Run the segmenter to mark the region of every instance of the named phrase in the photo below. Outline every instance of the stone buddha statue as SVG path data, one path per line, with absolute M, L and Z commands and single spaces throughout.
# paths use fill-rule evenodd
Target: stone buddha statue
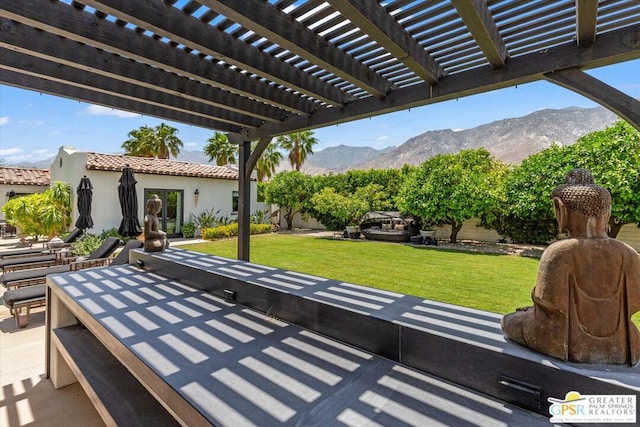
M 159 229 L 159 221 L 156 215 L 162 210 L 162 200 L 157 195 L 153 195 L 146 203 L 146 209 L 147 213 L 144 220 L 144 251 L 149 252 L 158 252 L 162 251 L 169 246 L 169 241 L 166 236 L 165 232 Z
M 582 363 L 635 365 L 640 360 L 640 333 L 629 317 L 640 310 L 640 256 L 634 249 L 622 242 L 609 238 L 606 232 L 611 209 L 611 196 L 607 190 L 595 184 L 591 173 L 585 169 L 574 169 L 567 174 L 564 184 L 557 187 L 552 193 L 555 215 L 561 232 L 568 231 L 568 238 L 553 243 L 544 252 L 541 258 L 536 284 L 532 292 L 533 306 L 518 310 L 502 318 L 502 328 L 506 336 L 517 343 L 544 354 L 566 361 Z

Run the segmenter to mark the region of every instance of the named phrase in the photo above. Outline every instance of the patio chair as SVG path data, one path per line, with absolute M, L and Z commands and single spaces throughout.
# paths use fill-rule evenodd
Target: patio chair
M 30 311 L 32 308 L 41 307 L 46 304 L 46 285 L 41 283 L 46 282 L 46 275 L 78 270 L 92 267 L 112 265 L 123 265 L 129 263 L 129 250 L 143 247 L 143 242 L 136 240 L 130 240 L 116 257 L 110 258 L 93 258 L 74 262 L 70 264 L 51 268 L 37 269 L 40 275 L 28 280 L 40 280 L 39 284 L 28 286 L 24 286 L 6 291 L 3 296 L 4 304 L 9 308 L 10 312 L 14 317 L 19 328 L 26 327 L 30 321 Z M 19 271 L 18 273 L 26 273 L 26 271 Z M 67 268 L 61 272 L 63 266 Z M 36 270 L 30 270 L 35 273 Z
M 142 247 L 142 242 L 134 240 L 128 242 L 118 256 L 111 260 L 109 258 L 113 252 L 117 249 L 117 245 L 113 245 L 113 240 L 106 241 L 90 255 L 86 259 L 80 260 L 73 258 L 73 261 L 60 265 L 43 268 L 27 269 L 5 273 L 0 275 L 0 282 L 5 288 L 9 289 L 44 283 L 47 275 L 67 272 L 91 267 L 102 266 L 115 262 L 119 264 L 128 262 L 128 253 L 130 249 Z
M 34 256 L 38 254 L 45 254 L 50 253 L 50 250 L 45 250 L 38 248 L 26 248 L 24 249 L 19 249 L 1 252 L 0 253 L 0 260 L 17 257 Z M 75 228 L 63 239 L 63 247 L 67 247 L 74 242 L 83 234 L 83 230 Z
M 52 252 L 50 251 L 44 252 L 40 255 L 28 256 L 18 256 L 6 258 L 0 260 L 0 270 L 4 273 L 15 271 L 40 267 L 49 267 L 57 264 L 61 264 L 65 263 L 65 258 L 68 258 L 71 254 L 67 248 Z M 114 237 L 106 240 L 115 239 L 115 243 L 117 245 L 120 240 Z M 71 260 L 67 260 L 68 263 Z M 114 242 L 111 241 L 112 245 Z

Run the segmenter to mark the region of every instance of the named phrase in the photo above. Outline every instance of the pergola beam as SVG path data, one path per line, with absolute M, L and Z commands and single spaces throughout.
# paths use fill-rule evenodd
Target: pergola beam
M 78 73 L 89 72 L 113 79 L 138 85 L 172 95 L 179 94 L 180 97 L 238 113 L 261 120 L 276 122 L 283 120 L 289 113 L 285 111 L 191 79 L 134 61 L 122 57 L 114 54 L 44 32 L 23 24 L 0 18 L 0 46 L 18 52 L 77 68 Z
M 301 130 L 326 126 L 401 110 L 426 105 L 512 86 L 542 79 L 544 74 L 562 69 L 575 68 L 587 69 L 640 58 L 640 46 L 637 42 L 640 37 L 640 25 L 608 32 L 599 37 L 598 42 L 587 49 L 577 47 L 575 43 L 568 43 L 539 52 L 529 54 L 510 59 L 509 66 L 496 72 L 488 67 L 474 69 L 448 76 L 435 86 L 431 86 L 426 83 L 396 90 L 389 95 L 384 101 L 368 98 L 351 103 L 342 110 L 329 109 L 320 111 L 307 118 L 294 117 L 280 124 L 266 124 L 254 131 L 243 132 L 243 137 L 253 140 L 265 136 L 275 136 Z
M 0 48 L 0 68 L 22 72 L 48 80 L 59 82 L 106 94 L 114 94 L 123 99 L 125 104 L 129 101 L 138 101 L 154 106 L 178 111 L 205 118 L 216 117 L 217 122 L 229 124 L 234 128 L 246 127 L 255 128 L 262 124 L 260 120 L 242 115 L 198 102 L 174 96 L 154 89 L 150 89 L 130 83 L 112 79 L 88 72 L 80 72 L 74 68 L 43 59 L 16 52 L 10 55 L 8 50 Z
M 640 131 L 640 101 L 593 77 L 583 72 L 576 68 L 571 68 L 550 73 L 546 73 L 544 77 L 546 80 L 573 91 L 590 99 L 598 103 L 623 118 L 638 130 Z
M 417 41 L 396 21 L 395 21 L 377 1 L 363 0 L 326 0 L 332 6 L 392 55 L 404 64 L 423 80 L 433 85 L 438 83 L 439 79 L 445 72 Z
M 17 72 L 12 70 L 0 69 L 0 83 L 8 85 L 81 101 L 93 104 L 173 121 L 211 129 L 217 129 L 223 131 L 232 132 L 236 129 L 229 125 L 215 120 L 151 105 L 139 101 L 125 100 L 116 96 L 58 82 L 44 79 L 40 77 Z
M 303 115 L 313 112 L 318 106 L 312 101 L 255 79 L 248 79 L 239 73 L 180 49 L 176 49 L 165 43 L 103 19 L 61 3 L 49 1 L 43 2 L 26 2 L 15 0 L 5 0 L 0 5 L 0 16 L 37 28 L 56 35 L 142 62 L 149 65 L 203 82 Z
M 363 89 L 377 97 L 384 97 L 393 88 L 392 84 L 351 56 L 346 54 L 327 41 L 322 39 L 313 32 L 288 15 L 282 12 L 268 2 L 253 0 L 244 0 L 240 2 L 236 0 L 199 0 L 202 4 L 238 23 L 284 48 L 335 75 Z
M 486 58 L 493 68 L 501 68 L 505 66 L 507 55 L 507 49 L 485 0 L 451 0 L 459 15 L 465 24 L 474 39 Z
M 223 61 L 285 86 L 291 87 L 300 92 L 339 108 L 350 99 L 346 93 L 309 74 L 304 73 L 301 69 L 279 60 L 234 37 L 171 6 L 160 2 L 145 2 L 126 0 L 83 0 L 82 3 L 173 41 L 182 44 L 203 54 L 212 56 L 215 61 Z M 234 1 L 246 14 L 255 9 L 256 13 L 271 9 L 263 1 L 249 6 L 249 0 L 244 0 L 240 2 Z M 200 0 L 205 4 L 209 2 Z

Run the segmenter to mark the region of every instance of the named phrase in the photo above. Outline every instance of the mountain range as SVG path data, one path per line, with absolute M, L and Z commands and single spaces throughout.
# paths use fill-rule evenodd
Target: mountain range
M 400 168 L 405 164 L 418 165 L 434 155 L 456 153 L 464 149 L 486 148 L 493 156 L 507 163 L 519 163 L 528 156 L 549 147 L 554 143 L 561 146 L 571 145 L 582 136 L 588 133 L 606 128 L 616 122 L 617 116 L 603 107 L 589 108 L 570 107 L 563 109 L 550 109 L 540 110 L 522 117 L 504 119 L 466 130 L 456 131 L 450 129 L 429 131 L 411 138 L 402 144 L 372 158 L 364 159 L 346 168 L 337 168 L 338 161 L 333 162 L 324 155 L 321 163 L 317 162 L 315 155 L 309 157 L 303 168 L 312 166 L 316 172 L 343 172 L 347 169 Z M 337 159 L 340 152 L 334 152 Z
M 397 147 L 390 147 L 380 150 L 369 147 L 358 147 L 342 145 L 326 148 L 308 156 L 301 170 L 308 174 L 340 173 L 350 169 L 391 168 L 401 168 L 404 164 L 418 165 L 434 155 L 456 153 L 464 149 L 486 148 L 493 156 L 507 163 L 518 163 L 530 155 L 546 148 L 555 143 L 562 146 L 571 145 L 579 138 L 588 133 L 606 128 L 616 122 L 617 116 L 603 107 L 589 108 L 570 107 L 562 109 L 546 109 L 537 111 L 522 117 L 503 119 L 469 129 L 456 131 L 449 129 L 429 131 L 413 137 Z M 182 151 L 176 160 L 206 164 L 210 164 L 207 157 L 201 150 Z M 49 168 L 53 158 L 37 162 L 17 164 L 13 166 L 44 168 Z M 288 170 L 291 168 L 285 157 L 276 171 Z

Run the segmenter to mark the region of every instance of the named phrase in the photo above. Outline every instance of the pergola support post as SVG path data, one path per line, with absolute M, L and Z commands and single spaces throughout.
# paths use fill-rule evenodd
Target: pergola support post
M 239 260 L 250 261 L 250 209 L 251 189 L 250 185 L 251 179 L 251 167 L 249 162 L 251 151 L 251 141 L 242 141 L 239 145 L 239 176 L 238 219 L 238 252 L 237 257 Z

